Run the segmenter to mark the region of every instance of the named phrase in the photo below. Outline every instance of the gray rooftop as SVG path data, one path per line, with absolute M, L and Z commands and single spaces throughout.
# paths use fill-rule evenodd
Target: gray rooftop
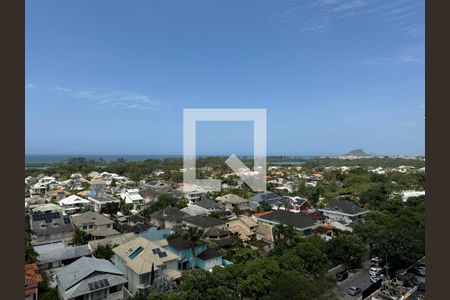
M 119 275 L 123 277 L 123 273 L 119 270 L 109 261 L 104 259 L 100 259 L 89 257 L 83 257 L 69 265 L 56 270 L 55 271 L 58 281 L 61 286 L 66 293 L 68 293 L 70 289 L 79 284 L 84 280 L 95 273 L 104 274 Z M 69 293 L 73 293 L 72 289 Z
M 90 224 L 97 225 L 102 225 L 113 224 L 114 222 L 105 216 L 96 212 L 90 211 L 89 211 L 80 215 L 74 216 L 72 216 L 72 221 L 75 226 L 80 227 L 84 225 Z
M 324 211 L 328 211 L 332 212 L 335 211 L 350 215 L 355 215 L 360 214 L 366 212 L 366 211 L 362 209 L 357 205 L 353 202 L 349 200 L 339 199 L 337 199 L 332 202 L 326 206 L 322 209 L 319 210 Z
M 261 219 L 278 223 L 280 224 L 289 225 L 299 229 L 306 228 L 314 226 L 315 222 L 310 216 L 305 213 L 301 212 L 296 213 L 282 210 L 277 210 L 259 217 Z
M 83 245 L 79 246 L 69 246 L 62 248 L 57 248 L 50 250 L 46 250 L 45 248 L 43 252 L 42 249 L 34 249 L 39 254 L 38 259 L 38 264 L 42 265 L 43 264 L 55 262 L 70 259 L 79 258 L 85 256 L 90 256 L 91 252 L 88 245 Z

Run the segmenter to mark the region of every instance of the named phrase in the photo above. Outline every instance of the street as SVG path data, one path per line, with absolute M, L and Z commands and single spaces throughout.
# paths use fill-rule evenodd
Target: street
M 361 291 L 357 296 L 352 296 L 347 293 L 348 288 L 351 286 L 355 286 L 359 287 L 362 291 L 369 287 L 371 284 L 369 277 L 369 273 L 368 269 L 363 269 L 358 272 L 349 276 L 349 278 L 337 284 L 341 287 L 341 288 L 345 295 L 342 299 L 345 300 L 354 300 L 360 298 L 362 295 Z

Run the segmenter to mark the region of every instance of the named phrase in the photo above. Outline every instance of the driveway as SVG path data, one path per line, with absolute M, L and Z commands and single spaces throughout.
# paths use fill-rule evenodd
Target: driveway
M 362 294 L 361 291 L 358 295 L 354 296 L 347 294 L 347 291 L 350 286 L 355 286 L 359 287 L 362 291 L 369 287 L 371 284 L 369 277 L 369 273 L 368 269 L 363 269 L 354 274 L 350 274 L 349 278 L 337 284 L 341 287 L 341 289 L 345 295 L 342 299 L 345 300 L 351 300 L 360 299 Z

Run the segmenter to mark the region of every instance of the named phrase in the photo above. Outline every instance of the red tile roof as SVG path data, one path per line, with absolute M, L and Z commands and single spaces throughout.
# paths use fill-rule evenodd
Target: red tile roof
M 252 216 L 259 217 L 269 214 L 273 212 L 273 210 L 271 210 L 267 211 L 258 213 L 256 213 Z
M 43 281 L 42 275 L 38 273 L 37 274 L 38 268 L 38 267 L 36 263 L 32 263 L 34 264 L 26 264 L 25 267 L 25 287 L 32 285 L 35 285 Z

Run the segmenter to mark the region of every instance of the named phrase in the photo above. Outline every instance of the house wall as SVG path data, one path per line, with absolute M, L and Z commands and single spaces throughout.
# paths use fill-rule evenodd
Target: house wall
M 73 231 L 70 231 L 66 232 L 60 232 L 47 235 L 36 235 L 33 241 L 32 242 L 33 245 L 37 245 L 50 243 L 64 241 L 68 241 L 72 239 L 74 233 Z
M 167 250 L 179 257 L 181 259 L 185 259 L 188 261 L 187 268 L 190 269 L 192 268 L 192 259 L 193 257 L 192 253 L 192 249 L 178 250 L 174 248 L 169 245 L 167 248 Z M 203 244 L 198 246 L 195 248 L 195 254 L 198 255 L 207 249 L 207 244 Z M 177 262 L 177 267 L 174 269 L 178 269 L 178 264 Z M 198 260 L 198 259 L 199 258 L 195 259 Z
M 165 239 L 165 236 L 170 235 L 172 232 L 173 231 L 169 228 L 164 228 L 158 229 L 157 227 L 153 227 L 148 230 L 144 232 L 138 233 L 137 236 L 140 236 L 148 240 L 153 241 Z
M 122 271 L 125 277 L 128 281 L 127 290 L 134 295 L 138 292 L 139 289 L 143 289 L 146 285 L 140 284 L 140 275 L 136 273 L 128 267 L 125 261 L 119 256 L 115 253 L 113 260 L 116 267 L 121 271 Z M 167 269 L 178 270 L 178 265 L 177 260 L 173 260 L 165 263 L 164 265 L 167 265 Z M 158 271 L 155 275 L 156 277 L 160 275 Z
M 323 215 L 329 219 L 329 220 L 336 221 L 341 221 L 346 223 L 350 223 L 354 221 L 353 220 L 351 217 L 339 214 L 336 214 L 331 212 L 327 212 L 323 211 Z
M 115 266 L 123 273 L 125 277 L 128 281 L 127 289 L 133 294 L 135 294 L 137 290 L 137 286 L 139 285 L 139 275 L 137 274 L 128 267 L 126 263 L 121 257 L 116 254 L 115 254 L 113 259 L 114 263 Z
M 205 261 L 198 258 L 196 260 L 196 266 L 202 269 L 207 271 L 215 267 L 215 266 L 219 266 L 222 265 L 222 256 L 215 258 Z

